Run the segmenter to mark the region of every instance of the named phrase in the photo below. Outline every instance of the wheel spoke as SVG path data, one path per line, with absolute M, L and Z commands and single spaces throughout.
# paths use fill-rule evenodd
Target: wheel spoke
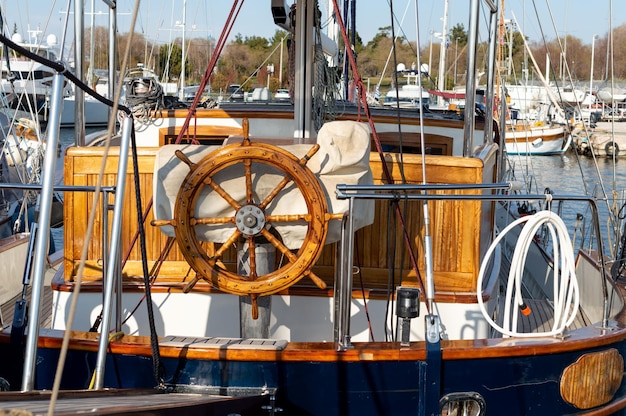
M 287 222 L 300 222 L 304 221 L 307 222 L 311 222 L 312 218 L 311 214 L 307 213 L 308 214 L 300 214 L 278 215 L 270 215 L 266 216 L 266 223 Z
M 276 248 L 292 263 L 296 261 L 297 259 L 296 255 L 292 252 L 279 240 L 267 230 L 263 229 L 261 232 L 264 237 Z
M 251 309 L 253 321 L 258 319 L 258 295 L 254 294 L 250 294 L 251 302 Z
M 235 217 L 219 217 L 215 218 L 190 218 L 190 226 L 201 225 L 209 225 L 226 224 L 235 222 Z
M 193 288 L 199 281 L 201 278 L 205 278 L 202 276 L 197 274 L 191 281 L 187 283 L 183 289 L 184 294 L 185 293 L 189 293 Z
M 250 271 L 249 276 L 250 280 L 256 280 L 258 277 L 257 273 L 256 260 L 256 248 L 253 235 L 247 238 L 248 243 L 249 263 Z
M 326 289 L 327 287 L 326 283 L 320 278 L 311 271 L 307 275 L 314 283 L 315 285 L 321 289 Z
M 288 183 L 292 181 L 292 179 L 290 178 L 284 177 L 281 181 L 268 195 L 259 205 L 260 209 L 265 209 L 271 202 Z
M 175 154 L 176 156 L 189 167 L 191 171 L 195 170 L 197 168 L 197 164 L 193 163 L 182 151 L 176 149 Z
M 220 259 L 223 254 L 228 248 L 234 244 L 241 235 L 241 232 L 237 229 L 235 229 L 235 230 L 229 239 L 220 246 L 215 252 L 213 257 L 212 257 L 216 263 L 218 259 Z
M 252 197 L 253 198 L 252 180 L 251 161 L 250 159 L 245 159 L 243 162 L 245 173 L 246 196 L 246 200 L 249 205 L 253 203 Z
M 204 178 L 204 183 L 209 186 L 219 195 L 230 205 L 237 211 L 241 206 L 238 202 L 231 197 L 221 186 L 213 181 L 211 177 Z

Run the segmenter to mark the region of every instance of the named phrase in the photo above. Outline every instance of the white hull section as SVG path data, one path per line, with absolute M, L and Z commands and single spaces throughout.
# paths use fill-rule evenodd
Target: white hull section
M 293 137 L 296 122 L 291 118 L 281 118 L 249 117 L 249 124 L 250 136 L 252 140 L 262 138 L 280 138 Z M 171 130 L 184 124 L 185 118 L 152 118 L 149 123 L 136 122 L 137 146 L 142 147 L 154 147 L 159 146 L 159 134 L 160 130 L 169 128 Z M 425 119 L 425 134 L 449 137 L 453 138 L 452 143 L 452 154 L 458 156 L 463 155 L 463 130 L 459 121 L 437 119 L 433 120 Z M 223 118 L 217 117 L 205 118 L 199 117 L 192 122 L 198 126 L 206 125 L 235 127 L 242 128 L 242 118 L 234 117 Z M 378 133 L 393 132 L 398 132 L 397 119 L 390 119 L 389 123 L 375 122 L 376 128 Z M 420 133 L 420 124 L 403 124 L 401 133 Z M 477 129 L 474 135 L 474 141 L 473 148 L 484 144 L 484 137 L 483 130 Z M 391 111 L 388 115 L 394 115 Z
M 506 131 L 506 150 L 508 154 L 539 155 L 546 155 L 564 153 L 569 148 L 571 141 L 571 135 L 566 132 L 563 127 L 545 128 L 532 129 L 524 131 Z
M 109 111 L 109 107 L 94 99 L 86 97 L 84 101 L 84 119 L 86 127 L 99 127 L 108 125 Z M 61 127 L 73 127 L 75 123 L 75 96 L 73 95 L 64 99 L 62 115 L 61 116 Z
M 0 287 L 0 304 L 4 304 L 22 291 L 23 287 L 22 282 L 22 278 L 26 261 L 28 249 L 29 238 L 28 234 L 21 233 L 14 236 L 2 239 L 2 247 L 0 247 L 0 264 L 2 264 L 2 270 L 3 278 Z M 9 322 L 2 322 L 6 324 Z
M 240 337 L 239 296 L 216 293 L 152 293 L 156 329 L 159 336 L 180 335 L 199 337 Z M 269 328 L 270 338 L 307 342 L 333 342 L 333 297 L 273 295 Z M 448 339 L 473 339 L 488 338 L 490 326 L 485 322 L 477 303 L 465 304 L 438 303 L 438 309 Z M 102 294 L 82 292 L 78 301 L 78 312 L 74 319 L 73 329 L 87 331 L 100 313 L 102 306 Z M 352 299 L 351 335 L 353 341 L 371 341 L 363 300 Z M 368 300 L 367 305 L 375 341 L 385 340 L 385 321 L 387 302 L 383 300 Z M 64 329 L 72 294 L 68 292 L 54 292 L 54 303 L 52 323 L 52 329 Z M 123 324 L 124 333 L 134 335 L 150 335 L 145 303 L 142 304 L 128 321 Z M 424 340 L 424 317 L 426 309 L 422 302 L 419 317 L 411 321 L 411 341 Z M 142 301 L 143 295 L 139 293 L 124 293 L 122 320 Z

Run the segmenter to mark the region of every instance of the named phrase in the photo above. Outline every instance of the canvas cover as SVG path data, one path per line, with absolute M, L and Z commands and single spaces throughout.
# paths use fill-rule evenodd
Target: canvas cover
M 370 133 L 367 124 L 349 121 L 333 121 L 325 124 L 319 132 L 317 139 L 320 149 L 305 165 L 314 173 L 326 195 L 329 213 L 344 213 L 348 211 L 348 200 L 338 200 L 335 196 L 336 184 L 372 184 L 372 175 L 369 164 L 370 146 Z M 154 215 L 156 219 L 172 219 L 179 189 L 190 168 L 176 157 L 174 151 L 181 150 L 193 163 L 198 163 L 207 155 L 219 148 L 218 146 L 187 145 L 166 145 L 160 149 L 155 160 L 154 191 Z M 194 218 L 233 217 L 236 212 L 225 200 L 209 187 L 205 185 L 195 206 Z M 273 215 L 307 213 L 306 205 L 300 190 L 291 182 L 273 201 L 267 208 L 266 213 Z M 215 173 L 213 179 L 241 204 L 245 199 L 245 186 L 242 162 Z M 262 200 L 283 178 L 282 172 L 264 164 L 253 163 L 253 186 L 256 202 Z M 296 249 L 301 246 L 306 235 L 306 226 L 291 222 L 272 224 L 288 248 Z M 195 226 L 198 240 L 224 243 L 234 232 L 234 224 Z M 372 223 L 374 218 L 374 200 L 355 200 L 354 225 L 356 230 Z M 340 240 L 341 222 L 333 219 L 330 223 L 326 244 Z M 311 148 L 309 144 L 279 146 L 299 158 L 303 157 Z M 162 232 L 169 236 L 175 236 L 173 226 L 160 226 Z M 271 139 L 264 139 L 264 142 L 271 143 Z

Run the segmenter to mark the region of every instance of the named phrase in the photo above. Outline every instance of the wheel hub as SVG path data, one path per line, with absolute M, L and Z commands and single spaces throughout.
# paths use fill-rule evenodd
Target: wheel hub
M 235 216 L 235 224 L 239 231 L 246 236 L 254 236 L 260 233 L 264 227 L 266 222 L 265 219 L 265 215 L 262 209 L 255 205 L 243 205 L 237 212 Z

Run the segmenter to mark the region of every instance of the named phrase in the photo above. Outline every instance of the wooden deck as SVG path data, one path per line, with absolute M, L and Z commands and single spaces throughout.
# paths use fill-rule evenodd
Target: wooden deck
M 547 299 L 533 299 L 523 294 L 525 304 L 530 308 L 531 312 L 529 315 L 525 315 L 518 311 L 518 331 L 522 333 L 531 333 L 550 332 L 554 324 L 554 307 Z M 583 328 L 591 324 L 590 320 L 587 318 L 580 307 L 576 317 L 569 329 L 572 330 Z M 511 265 L 506 256 L 502 256 L 501 269 L 500 276 L 507 276 Z M 504 296 L 502 295 L 499 300 L 498 310 L 504 311 Z
M 554 309 L 551 303 L 546 300 L 524 299 L 525 304 L 531 309 L 531 313 L 527 316 L 524 316 L 520 311 L 518 314 L 518 321 L 520 325 L 521 332 L 528 333 L 548 332 L 551 331 L 554 323 Z M 582 328 L 590 324 L 587 320 L 583 313 L 579 310 L 575 320 L 569 328 L 571 330 Z
M 163 393 L 153 390 L 104 390 L 102 391 L 84 391 L 62 392 L 57 401 L 54 412 L 58 416 L 83 414 L 87 413 L 91 415 L 135 414 L 150 415 L 224 415 L 229 414 L 250 415 L 260 414 L 263 405 L 267 405 L 269 401 L 268 396 L 259 395 L 238 397 L 200 394 L 196 393 Z M 29 393 L 0 393 L 0 415 L 27 415 L 47 415 L 50 398 L 50 392 L 31 392 Z
M 43 297 L 41 305 L 40 320 L 40 327 L 45 328 L 50 328 L 51 326 L 53 302 L 53 293 L 52 289 L 49 285 L 45 285 L 43 289 Z M 3 329 L 8 326 L 11 326 L 13 319 L 16 301 L 21 298 L 21 293 L 19 293 L 11 299 L 0 306 L 0 323 Z M 31 305 L 31 288 L 29 287 L 27 291 L 27 299 L 28 305 Z

